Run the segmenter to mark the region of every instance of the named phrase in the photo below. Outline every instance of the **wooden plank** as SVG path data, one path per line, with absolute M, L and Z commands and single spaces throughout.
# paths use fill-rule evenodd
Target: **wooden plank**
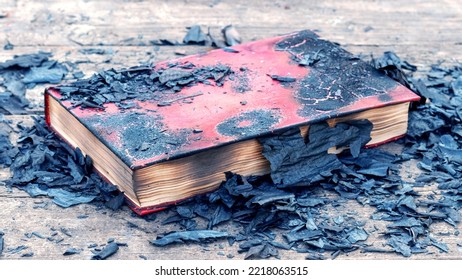
M 447 1 L 443 4 L 436 1 L 374 1 L 361 0 L 344 2 L 332 1 L 292 1 L 279 4 L 268 1 L 222 1 L 212 7 L 205 1 L 188 2 L 159 0 L 154 4 L 148 1 L 130 2 L 120 1 L 77 1 L 70 3 L 56 1 L 30 2 L 18 1 L 17 9 L 12 11 L 10 16 L 3 20 L 1 41 L 8 37 L 13 44 L 20 46 L 71 46 L 78 42 L 85 45 L 125 45 L 141 43 L 147 44 L 149 40 L 163 38 L 182 39 L 186 25 L 201 24 L 216 30 L 230 23 L 234 23 L 242 33 L 243 39 L 247 41 L 308 28 L 320 30 L 321 34 L 327 38 L 345 44 L 368 45 L 428 45 L 440 42 L 449 44 L 460 43 L 461 38 L 454 34 L 460 34 L 460 5 L 455 1 Z M 433 21 L 428 19 L 445 19 L 440 21 Z M 73 38 L 74 42 L 68 39 Z
M 52 52 L 55 60 L 79 62 L 78 67 L 88 76 L 95 72 L 113 67 L 118 68 L 136 65 L 142 62 L 151 63 L 175 57 L 175 51 L 183 50 L 189 55 L 207 48 L 194 46 L 157 47 L 150 44 L 149 40 L 164 39 L 181 40 L 185 34 L 185 26 L 200 24 L 204 27 L 210 26 L 213 34 L 220 35 L 220 28 L 231 23 L 238 29 L 244 41 L 254 40 L 303 29 L 316 29 L 321 36 L 340 43 L 352 53 L 377 56 L 387 50 L 392 50 L 411 63 L 423 68 L 442 59 L 449 65 L 462 60 L 462 37 L 457 35 L 462 34 L 462 7 L 459 0 L 432 1 L 428 0 L 390 1 L 371 1 L 367 0 L 337 1 L 332 0 L 320 1 L 246 1 L 242 0 L 226 1 L 126 1 L 122 0 L 104 1 L 83 0 L 68 2 L 53 0 L 42 1 L 10 0 L 0 0 L 0 10 L 9 16 L 0 19 L 0 47 L 8 41 L 15 45 L 14 50 L 0 51 L 0 62 L 17 54 L 32 53 L 40 50 Z M 35 259 L 89 259 L 92 254 L 88 247 L 91 243 L 104 244 L 110 236 L 121 242 L 127 242 L 129 247 L 122 247 L 112 259 L 139 259 L 141 254 L 150 259 L 227 259 L 226 255 L 231 254 L 240 260 L 245 256 L 237 253 L 237 246 L 231 246 L 224 240 L 213 243 L 206 247 L 194 245 L 157 248 L 148 243 L 159 234 L 179 228 L 173 225 L 162 225 L 161 221 L 171 215 L 168 211 L 157 214 L 156 221 L 147 221 L 135 216 L 125 206 L 121 211 L 99 210 L 93 205 L 80 205 L 65 209 L 60 208 L 46 198 L 32 198 L 18 189 L 9 190 L 0 186 L 0 217 L 5 240 L 4 259 L 20 259 L 22 253 L 33 251 Z M 372 233 L 368 242 L 379 248 L 385 242 L 380 233 L 385 230 L 386 223 L 369 219 L 375 209 L 350 201 L 339 208 L 331 209 L 332 213 L 355 212 L 359 220 L 366 221 L 366 229 Z M 448 244 L 450 251 L 446 254 L 430 248 L 433 254 L 413 255 L 410 259 L 462 259 L 455 232 L 462 230 L 461 224 L 454 228 L 444 223 L 432 225 L 434 232 L 447 232 L 451 235 L 434 236 L 439 240 Z M 338 257 L 348 259 L 402 259 L 401 255 L 361 253 L 357 251 Z M 31 112 L 40 112 L 43 108 L 42 94 L 46 84 L 28 91 L 27 96 L 32 102 Z M 406 162 L 401 171 L 402 176 L 407 179 L 415 177 L 419 172 L 414 161 Z M 53 237 L 54 231 L 64 239 L 60 243 L 37 237 L 26 238 L 33 230 L 46 237 Z M 85 55 L 78 51 L 90 47 L 106 49 L 106 55 Z M 281 250 L 282 259 L 305 259 L 305 254 Z M 30 116 L 7 116 L 15 123 L 22 121 L 26 124 L 32 124 Z M 68 247 L 83 248 L 80 254 L 64 257 L 63 253 Z M 398 154 L 403 147 L 393 143 L 382 148 Z M 417 190 L 422 195 L 430 194 L 435 188 L 434 184 Z M 29 246 L 26 250 L 16 254 L 8 251 L 20 245 Z M 11 174 L 5 169 L 0 171 L 0 182 L 6 180 Z M 236 233 L 240 228 L 229 225 L 225 230 Z M 60 228 L 68 229 L 72 236 L 65 235 Z M 336 197 L 334 193 L 323 193 L 327 196 Z

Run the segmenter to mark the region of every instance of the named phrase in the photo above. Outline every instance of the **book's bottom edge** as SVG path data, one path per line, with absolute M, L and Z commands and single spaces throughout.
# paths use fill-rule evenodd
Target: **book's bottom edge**
M 406 134 L 401 134 L 403 135 L 396 136 L 383 141 L 379 142 L 369 145 L 366 145 L 363 147 L 368 148 L 374 148 L 387 143 L 395 141 L 402 138 L 406 136 Z
M 141 216 L 146 215 L 164 210 L 171 206 L 173 206 L 182 201 L 184 200 L 180 200 L 162 204 L 161 205 L 149 206 L 141 207 L 139 206 L 134 202 L 126 195 L 125 194 L 125 199 L 127 204 L 129 208 L 137 214 Z

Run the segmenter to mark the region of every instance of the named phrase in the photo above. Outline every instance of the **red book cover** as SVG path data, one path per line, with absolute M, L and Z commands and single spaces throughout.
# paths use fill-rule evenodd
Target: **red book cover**
M 56 100 L 103 143 L 132 170 L 201 152 L 206 150 L 265 135 L 292 127 L 301 126 L 378 107 L 419 100 L 418 96 L 402 85 L 388 77 L 333 43 L 321 39 L 311 31 L 302 31 L 287 35 L 244 44 L 158 63 L 153 68 L 143 67 L 105 71 L 85 80 L 68 85 L 47 89 L 46 94 Z M 46 103 L 47 122 L 53 129 L 53 123 L 50 119 Z

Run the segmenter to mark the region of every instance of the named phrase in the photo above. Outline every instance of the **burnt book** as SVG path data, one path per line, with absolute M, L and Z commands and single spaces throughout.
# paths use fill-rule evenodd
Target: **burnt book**
M 247 176 L 269 174 L 272 165 L 263 154 L 261 139 L 279 135 L 290 129 L 300 129 L 300 137 L 307 137 L 310 125 L 322 123 L 335 127 L 338 123 L 356 120 L 367 120 L 373 125 L 367 146 L 373 146 L 402 137 L 407 132 L 408 110 L 411 102 L 419 100 L 418 96 L 402 85 L 383 74 L 335 44 L 320 38 L 311 31 L 302 31 L 282 36 L 243 44 L 159 63 L 152 67 L 138 67 L 100 72 L 88 79 L 47 89 L 45 93 L 45 110 L 47 125 L 74 148 L 78 148 L 93 161 L 94 169 L 125 194 L 132 208 L 139 214 L 150 213 L 190 197 L 215 190 L 225 178 L 227 171 Z M 346 147 L 333 147 L 329 151 L 335 153 Z M 322 142 L 324 139 L 309 139 Z

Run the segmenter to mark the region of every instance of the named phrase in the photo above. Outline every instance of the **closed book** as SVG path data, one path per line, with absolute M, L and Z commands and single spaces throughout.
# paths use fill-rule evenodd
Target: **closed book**
M 161 62 L 151 67 L 136 67 L 118 70 L 111 69 L 71 84 L 48 88 L 45 93 L 45 113 L 48 126 L 72 146 L 91 158 L 96 171 L 125 193 L 133 210 L 140 214 L 146 214 L 190 197 L 215 190 L 225 178 L 225 172 L 234 172 L 245 176 L 269 174 L 271 170 L 270 164 L 263 154 L 260 138 L 267 138 L 290 129 L 300 128 L 300 137 L 305 137 L 311 124 L 327 122 L 331 127 L 340 122 L 365 119 L 373 123 L 368 146 L 378 145 L 406 135 L 409 103 L 420 99 L 413 92 L 335 44 L 320 38 L 310 30 L 290 34 Z

